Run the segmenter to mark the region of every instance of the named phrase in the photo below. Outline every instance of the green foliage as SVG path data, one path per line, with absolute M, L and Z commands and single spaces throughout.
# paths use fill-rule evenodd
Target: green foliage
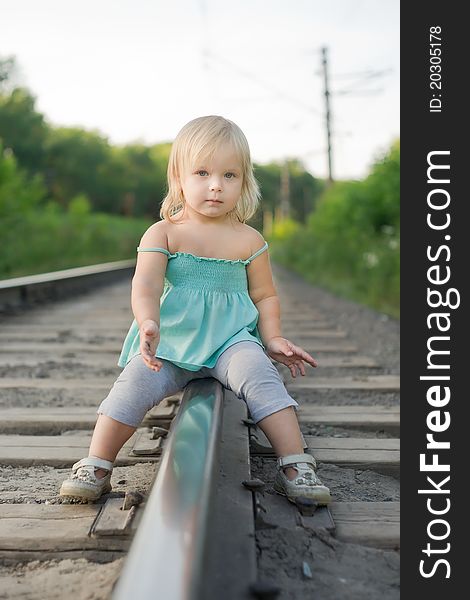
M 152 222 L 142 219 L 126 219 L 121 217 L 102 214 L 90 213 L 90 202 L 84 194 L 76 195 L 69 204 L 67 212 L 57 203 L 47 198 L 45 187 L 39 174 L 29 179 L 18 166 L 17 161 L 11 150 L 3 150 L 0 143 L 0 238 L 2 242 L 2 251 L 0 255 L 0 279 L 45 272 L 134 257 L 138 240 Z
M 42 171 L 45 163 L 44 149 L 47 133 L 47 128 L 43 116 L 34 110 L 35 99 L 27 89 L 17 88 L 8 94 L 0 94 L 0 138 L 3 142 L 4 147 L 12 149 L 21 167 L 30 173 L 34 174 Z
M 145 214 L 157 219 L 161 202 L 166 192 L 166 171 L 171 145 L 167 143 L 153 146 L 145 146 L 141 144 L 133 144 L 114 148 L 113 155 L 116 165 L 120 165 L 120 193 L 122 198 L 121 211 L 125 214 Z
M 313 177 L 298 160 L 287 160 L 287 168 L 289 175 L 289 189 L 291 217 L 301 223 L 305 223 L 308 216 L 314 208 L 317 200 L 324 188 L 324 182 Z M 274 162 L 266 165 L 255 165 L 255 176 L 259 182 L 263 198 L 263 209 L 274 213 L 281 202 L 281 182 L 283 165 Z
M 23 215 L 41 203 L 46 193 L 41 179 L 38 175 L 29 180 L 24 172 L 18 168 L 17 160 L 10 149 L 4 150 L 0 139 L 0 232 L 4 229 L 6 225 L 7 219 L 21 219 Z
M 0 279 L 8 278 L 124 259 L 134 258 L 139 239 L 152 222 L 142 219 L 127 219 L 117 216 L 101 214 L 67 213 L 55 205 L 52 211 L 48 208 L 42 211 L 33 210 L 24 215 L 19 226 L 1 229 L 3 250 L 0 256 Z
M 61 127 L 49 130 L 45 147 L 48 177 L 50 191 L 54 199 L 66 207 L 74 195 L 82 193 L 95 200 L 94 205 L 96 211 L 102 209 L 103 198 L 107 197 L 106 183 L 102 179 L 100 174 L 110 157 L 110 147 L 106 139 L 96 132 L 85 131 L 81 129 Z
M 288 266 L 299 271 L 310 281 L 355 300 L 364 302 L 377 309 L 397 317 L 399 313 L 399 240 L 400 236 L 399 219 L 399 142 L 395 141 L 388 153 L 378 159 L 367 178 L 362 181 L 337 182 L 327 189 L 317 204 L 317 208 L 309 217 L 305 227 L 284 221 L 275 225 L 271 241 L 273 257 Z
M 91 204 L 89 200 L 85 194 L 79 194 L 70 201 L 68 208 L 68 213 L 77 217 L 83 217 L 90 214 L 91 210 Z

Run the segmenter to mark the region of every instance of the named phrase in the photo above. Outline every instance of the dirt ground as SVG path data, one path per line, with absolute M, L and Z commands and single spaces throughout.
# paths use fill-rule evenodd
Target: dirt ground
M 330 536 L 316 536 L 298 526 L 294 531 L 280 528 L 258 532 L 256 537 L 259 559 L 259 568 L 264 578 L 276 583 L 280 589 L 278 600 L 399 600 L 399 554 L 394 551 L 388 551 L 340 542 Z
M 14 566 L 2 566 L 0 573 L 0 600 L 62 600 L 64 596 L 81 600 L 102 600 L 109 597 L 122 569 L 124 558 L 120 558 L 106 564 L 100 564 L 82 558 L 78 559 L 72 559 L 41 561 L 36 560 Z M 92 580 L 94 585 L 89 585 Z M 86 580 L 87 585 L 83 586 Z
M 18 467 L 0 465 L 0 503 L 28 503 L 59 504 L 63 502 L 58 494 L 62 481 L 67 478 L 71 469 L 61 469 L 48 466 Z M 140 463 L 132 466 L 114 467 L 111 479 L 113 491 L 110 495 L 124 496 L 126 491 L 135 490 L 147 495 L 151 486 L 156 468 L 155 463 Z

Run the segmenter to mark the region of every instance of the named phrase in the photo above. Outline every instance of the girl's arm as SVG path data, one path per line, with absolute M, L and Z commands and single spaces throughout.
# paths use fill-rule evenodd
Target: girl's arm
M 163 292 L 165 275 L 168 258 L 166 254 L 159 252 L 138 252 L 135 273 L 132 280 L 131 304 L 134 316 L 140 328 L 145 320 L 151 320 L 160 325 L 160 298 Z M 142 237 L 139 246 L 143 248 L 156 247 L 168 249 L 168 244 L 164 222 L 160 221 L 151 226 Z
M 276 289 L 273 280 L 268 249 L 251 261 L 247 268 L 247 272 L 249 289 L 249 295 L 259 312 L 258 329 L 265 347 L 272 338 L 281 336 L 280 308 L 280 304 Z M 258 248 L 265 243 L 263 238 L 257 231 L 252 246 Z
M 275 360 L 284 364 L 290 368 L 292 376 L 296 377 L 298 369 L 301 374 L 305 375 L 304 361 L 314 367 L 318 366 L 315 359 L 303 349 L 281 336 L 280 304 L 273 280 L 268 251 L 265 251 L 255 258 L 250 264 L 247 269 L 250 296 L 259 313 L 258 330 L 268 355 Z
M 134 316 L 139 327 L 140 328 L 145 321 L 150 320 L 156 323 L 160 328 L 160 298 L 164 288 L 159 286 L 152 282 L 146 281 L 140 277 L 136 278 L 135 275 L 132 281 L 131 303 Z
M 135 272 L 132 282 L 131 303 L 134 316 L 139 328 L 140 340 L 140 352 L 146 365 L 153 370 L 158 371 L 163 366 L 160 360 L 155 356 L 160 338 L 160 300 L 164 287 L 164 280 L 168 258 L 166 254 L 159 252 L 139 252 L 138 254 Z M 149 228 L 141 239 L 139 246 L 143 248 L 155 247 L 168 249 L 168 245 L 164 222 L 160 221 Z
M 254 303 L 257 308 L 259 313 L 258 328 L 261 338 L 265 346 L 272 338 L 281 336 L 280 307 L 280 302 L 275 290 L 273 296 L 268 296 Z

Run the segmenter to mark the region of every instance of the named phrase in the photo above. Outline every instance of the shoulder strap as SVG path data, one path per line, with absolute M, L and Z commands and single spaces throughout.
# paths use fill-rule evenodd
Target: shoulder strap
M 250 262 L 260 254 L 265 251 L 268 247 L 268 243 L 266 242 L 265 241 L 265 245 L 256 252 L 245 261 L 245 262 L 249 264 Z
M 171 256 L 171 254 L 167 249 L 161 248 L 143 248 L 139 246 L 138 248 L 137 246 L 137 252 L 159 252 L 167 254 L 169 256 Z

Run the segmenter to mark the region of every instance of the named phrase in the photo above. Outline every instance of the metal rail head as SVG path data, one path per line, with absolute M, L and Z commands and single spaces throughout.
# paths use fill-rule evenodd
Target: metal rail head
M 45 273 L 23 277 L 0 280 L 0 313 L 16 308 L 28 307 L 32 303 L 48 301 L 76 293 L 81 293 L 88 288 L 116 281 L 126 275 L 131 275 L 135 267 L 135 259 L 111 262 Z
M 201 580 L 206 552 L 208 518 L 213 491 L 214 479 L 222 420 L 223 400 L 223 386 L 214 378 L 192 380 L 186 387 L 179 411 L 172 424 L 162 462 L 145 507 L 139 526 L 112 597 L 113 600 L 146 600 L 150 598 L 164 598 L 170 600 L 200 600 Z

